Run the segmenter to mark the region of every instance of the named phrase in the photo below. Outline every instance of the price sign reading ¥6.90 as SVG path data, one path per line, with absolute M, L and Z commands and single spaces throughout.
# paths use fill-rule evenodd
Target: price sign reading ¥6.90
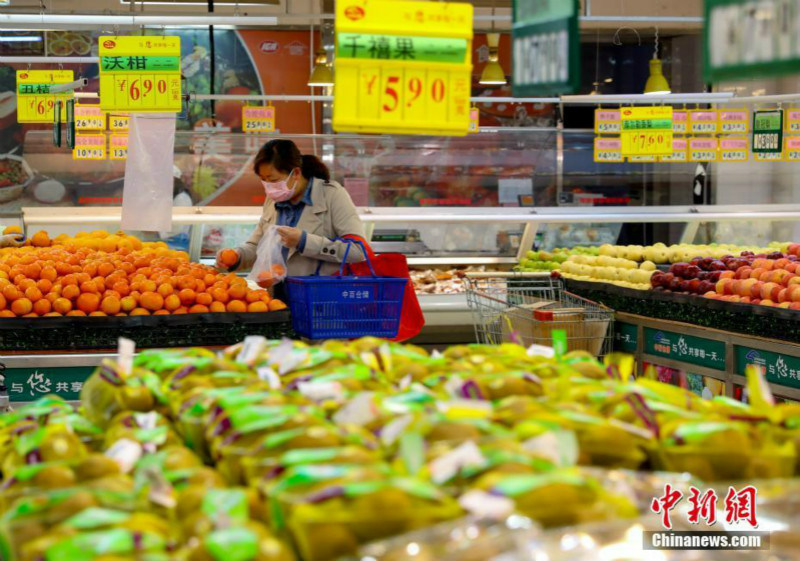
M 254 133 L 275 132 L 275 110 L 273 106 L 261 107 L 242 106 L 242 131 L 248 133 Z
M 102 131 L 106 130 L 106 114 L 100 109 L 99 105 L 86 105 L 76 104 L 74 110 L 75 128 L 79 131 L 87 131 L 91 130 Z
M 724 134 L 739 133 L 745 133 L 749 131 L 749 112 L 745 109 L 740 110 L 718 110 L 719 132 Z
M 58 84 L 66 84 L 74 81 L 74 74 L 72 70 L 18 70 L 16 74 L 17 96 L 17 123 L 54 123 L 55 100 L 62 100 L 61 121 L 66 120 L 66 101 L 74 96 L 72 92 L 50 94 L 51 87 Z
M 749 139 L 744 137 L 739 138 L 719 138 L 719 147 L 720 161 L 727 162 L 732 162 L 749 161 Z
M 117 113 L 113 113 L 108 116 L 108 126 L 109 130 L 114 131 L 128 131 L 130 119 L 129 115 L 125 114 Z
M 672 107 L 626 107 L 621 109 L 622 127 L 621 137 L 622 145 L 622 155 L 627 156 L 658 156 L 670 154 L 672 150 L 673 133 L 672 128 Z
M 694 162 L 716 162 L 718 158 L 718 142 L 716 138 L 691 138 L 689 141 L 689 161 Z
M 73 150 L 73 159 L 82 160 L 102 160 L 106 159 L 106 138 L 105 134 L 90 134 L 82 135 L 78 134 L 75 138 L 75 146 Z
M 471 53 L 473 6 L 465 3 L 407 1 L 401 2 L 370 2 L 366 0 L 340 0 L 336 5 L 336 69 L 335 73 L 333 127 L 338 132 L 347 132 L 466 135 L 470 125 Z
M 128 140 L 129 138 L 127 134 L 111 134 L 109 137 L 109 160 L 127 160 L 128 144 Z
M 600 137 L 594 139 L 594 161 L 600 163 L 621 162 L 623 161 L 622 150 L 622 144 L 620 138 L 606 138 Z
M 680 134 L 685 134 L 687 131 L 688 114 L 687 111 L 673 111 L 673 133 Z
M 99 37 L 100 75 L 100 107 L 106 111 L 166 112 L 178 113 L 182 108 L 180 62 L 180 38 L 172 36 L 144 36 L 112 37 Z
M 673 151 L 671 155 L 668 155 L 659 157 L 659 162 L 670 163 L 688 162 L 688 144 L 687 139 L 675 137 L 673 140 Z
M 595 124 L 594 128 L 596 133 L 612 133 L 616 134 L 621 132 L 621 115 L 620 110 L 596 109 L 595 112 Z
M 790 136 L 785 138 L 785 157 L 786 161 L 800 161 L 800 136 Z

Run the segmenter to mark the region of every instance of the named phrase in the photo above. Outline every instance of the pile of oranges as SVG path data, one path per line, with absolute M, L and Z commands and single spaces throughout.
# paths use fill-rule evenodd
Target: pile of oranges
M 125 316 L 223 312 L 265 312 L 282 310 L 287 307 L 281 300 L 271 298 L 267 290 L 251 290 L 244 279 L 233 274 L 220 273 L 212 267 L 190 262 L 188 253 L 171 250 L 162 242 L 142 242 L 133 236 L 97 231 L 90 233 L 81 233 L 74 237 L 60 236 L 51 240 L 46 232 L 38 232 L 29 238 L 23 247 L 0 249 L 0 317 L 101 316 Z M 3 233 L 15 233 L 12 228 Z

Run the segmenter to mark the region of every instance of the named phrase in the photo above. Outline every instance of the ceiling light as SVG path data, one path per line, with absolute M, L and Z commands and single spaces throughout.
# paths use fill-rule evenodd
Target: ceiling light
M 327 54 L 324 48 L 319 48 L 315 54 L 315 63 L 308 81 L 308 86 L 315 87 L 334 86 L 333 73 L 331 68 L 327 61 Z
M 40 42 L 44 39 L 40 36 L 6 36 L 0 35 L 0 42 Z
M 649 62 L 650 73 L 645 85 L 644 94 L 660 95 L 671 94 L 671 89 L 663 73 L 662 62 L 658 57 L 659 45 L 659 32 L 656 27 L 655 36 L 655 45 L 653 57 Z
M 499 34 L 490 32 L 487 36 L 487 43 L 489 50 L 488 61 L 483 69 L 479 83 L 483 85 L 505 85 L 507 82 L 505 73 L 499 62 Z
M 152 26 L 158 27 L 169 26 L 222 26 L 226 25 L 247 27 L 258 26 L 269 26 L 277 24 L 277 18 L 273 16 L 228 16 L 212 14 L 202 15 L 157 14 L 147 15 L 143 14 L 125 15 L 69 14 L 55 14 L 51 13 L 35 14 L 0 13 L 0 29 L 18 28 L 31 29 L 95 29 L 99 26 L 110 26 L 129 27 Z

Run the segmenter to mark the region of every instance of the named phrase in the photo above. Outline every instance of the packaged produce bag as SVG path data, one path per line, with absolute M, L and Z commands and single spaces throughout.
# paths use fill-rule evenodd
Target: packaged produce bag
M 256 260 L 247 278 L 255 282 L 262 288 L 270 288 L 283 281 L 287 274 L 286 263 L 283 254 L 283 246 L 276 226 L 270 226 L 267 232 L 261 239 L 257 247 L 257 255 Z

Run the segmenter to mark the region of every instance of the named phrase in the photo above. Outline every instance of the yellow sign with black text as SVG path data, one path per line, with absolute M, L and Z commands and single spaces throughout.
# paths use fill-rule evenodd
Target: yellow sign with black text
M 61 120 L 66 121 L 66 101 L 73 97 L 73 92 L 57 93 L 50 93 L 53 86 L 61 84 L 67 84 L 74 81 L 74 72 L 70 70 L 17 70 L 16 75 L 17 109 L 17 123 L 54 123 L 55 102 L 58 100 L 62 101 L 61 110 Z

